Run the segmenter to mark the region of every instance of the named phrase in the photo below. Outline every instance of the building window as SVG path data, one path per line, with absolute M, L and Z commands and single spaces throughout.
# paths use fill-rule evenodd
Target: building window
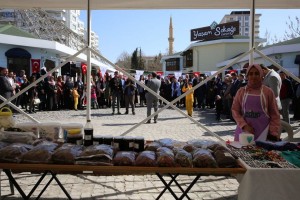
M 179 71 L 180 69 L 180 65 L 179 67 L 180 61 L 180 59 L 178 58 L 173 58 L 166 60 L 166 71 Z
M 249 27 L 249 22 L 245 22 L 245 26 L 248 27 Z
M 249 28 L 247 27 L 245 27 L 245 32 L 249 32 Z
M 245 21 L 249 21 L 249 16 L 245 16 Z

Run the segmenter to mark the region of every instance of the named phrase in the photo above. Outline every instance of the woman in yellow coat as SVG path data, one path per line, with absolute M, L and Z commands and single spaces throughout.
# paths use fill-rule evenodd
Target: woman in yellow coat
M 187 95 L 186 95 L 185 99 L 186 103 L 186 108 L 188 115 L 192 117 L 193 109 L 194 95 L 194 91 L 192 91 L 192 92 Z M 192 82 L 187 83 L 189 84 L 184 84 L 183 89 L 182 87 L 182 92 L 186 92 L 190 90 L 194 90 L 192 88 Z

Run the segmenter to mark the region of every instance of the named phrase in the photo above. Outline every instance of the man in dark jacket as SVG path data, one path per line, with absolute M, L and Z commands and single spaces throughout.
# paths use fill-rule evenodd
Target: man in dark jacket
M 111 88 L 112 100 L 112 115 L 116 114 L 115 113 L 115 104 L 117 107 L 117 114 L 121 114 L 120 110 L 120 106 L 121 96 L 123 93 L 122 82 L 119 76 L 118 70 L 114 72 L 114 77 L 110 80 L 109 84 L 110 90 Z
M 9 69 L 5 68 L 0 67 L 0 95 L 6 99 L 8 99 L 13 96 L 13 92 L 14 90 L 8 79 L 8 70 Z M 0 98 L 0 104 L 4 102 L 1 99 Z
M 292 82 L 288 79 L 286 74 L 282 71 L 281 71 L 279 75 L 280 75 L 282 81 L 282 85 L 280 91 L 280 99 L 282 107 L 281 113 L 283 117 L 283 120 L 290 124 L 289 111 L 291 102 L 294 97 L 294 90 L 292 84 Z

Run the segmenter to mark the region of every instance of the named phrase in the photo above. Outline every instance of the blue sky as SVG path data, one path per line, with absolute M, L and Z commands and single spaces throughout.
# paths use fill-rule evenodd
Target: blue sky
M 108 10 L 96 10 L 92 11 L 92 30 L 99 35 L 99 45 L 102 55 L 111 61 L 116 62 L 118 58 L 123 52 L 127 52 L 131 55 L 134 50 L 141 47 L 143 55 L 148 56 L 153 56 L 160 53 L 165 54 L 168 48 L 169 25 L 170 17 L 172 15 L 174 36 L 174 52 L 183 51 L 190 43 L 190 30 L 193 29 L 208 26 L 215 20 L 218 24 L 225 14 L 229 14 L 235 10 L 211 9 L 196 9 L 194 10 Z M 271 9 L 265 10 L 257 9 L 255 13 L 263 15 L 260 18 L 260 37 L 264 39 L 267 30 L 270 34 L 272 38 L 275 34 L 279 39 L 283 37 L 285 32 L 288 28 L 287 23 L 289 15 L 294 22 L 296 16 L 300 17 L 300 9 L 287 10 L 281 9 L 275 10 Z M 86 11 L 81 11 L 81 20 L 86 24 Z

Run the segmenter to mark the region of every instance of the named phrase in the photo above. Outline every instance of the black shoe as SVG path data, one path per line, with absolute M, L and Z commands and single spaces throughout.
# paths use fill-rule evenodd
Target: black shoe
M 124 113 L 124 114 L 128 114 L 128 111 Z
M 151 120 L 149 120 L 145 123 L 149 123 L 147 124 L 151 123 Z
M 119 111 L 117 114 L 121 115 L 121 113 Z
M 116 113 L 112 112 L 112 116 L 113 115 Z
M 157 123 L 157 120 L 154 120 L 154 123 Z
M 135 115 L 135 112 L 131 113 L 134 115 Z

